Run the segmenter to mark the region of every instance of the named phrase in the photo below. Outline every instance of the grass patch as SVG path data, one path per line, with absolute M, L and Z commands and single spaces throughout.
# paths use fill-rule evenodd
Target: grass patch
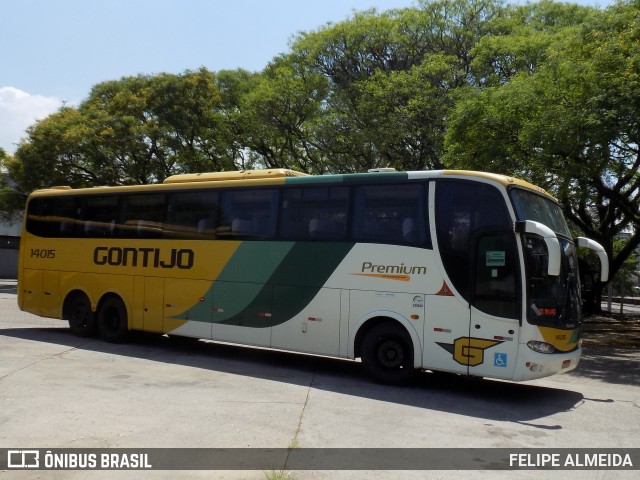
M 299 443 L 297 439 L 297 438 L 291 441 L 288 446 L 288 450 L 291 450 L 299 448 Z
M 273 470 L 268 472 L 264 472 L 265 476 L 267 480 L 295 480 L 293 473 L 284 471 L 285 470 L 275 471 Z

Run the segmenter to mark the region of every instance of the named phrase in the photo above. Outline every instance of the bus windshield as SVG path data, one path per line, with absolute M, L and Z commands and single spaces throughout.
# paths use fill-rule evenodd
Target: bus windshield
M 541 223 L 553 230 L 556 234 L 571 238 L 571 234 L 559 205 L 551 200 L 535 193 L 519 189 L 513 189 L 511 194 L 516 212 L 519 220 L 533 220 Z
M 558 276 L 547 275 L 548 250 L 543 239 L 537 235 L 525 234 L 524 239 L 524 250 L 527 279 L 527 318 L 530 323 L 540 325 L 560 326 L 564 328 L 571 328 L 581 323 L 581 307 L 578 265 L 576 248 L 571 238 L 571 234 L 558 204 L 538 194 L 520 189 L 513 189 L 510 194 L 519 220 L 531 220 L 539 222 L 550 228 L 558 235 L 562 251 L 561 270 Z

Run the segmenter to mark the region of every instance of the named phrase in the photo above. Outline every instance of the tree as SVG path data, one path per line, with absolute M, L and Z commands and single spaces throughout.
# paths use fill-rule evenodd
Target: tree
M 358 84 L 360 96 L 358 110 L 369 141 L 374 145 L 379 157 L 379 163 L 372 166 L 391 166 L 401 170 L 420 170 L 426 168 L 443 168 L 442 157 L 444 136 L 447 115 L 452 106 L 451 96 L 448 87 L 454 76 L 454 69 L 451 57 L 435 54 L 427 57 L 422 63 L 407 70 L 388 72 L 377 71 L 371 78 Z
M 68 185 L 77 187 L 106 184 L 117 179 L 119 173 L 112 168 L 112 162 L 104 162 L 108 157 L 99 157 L 98 145 L 101 139 L 96 134 L 96 125 L 102 120 L 96 116 L 88 119 L 79 109 L 63 106 L 59 111 L 38 122 L 27 130 L 27 140 L 20 144 L 15 156 L 15 161 L 10 168 L 10 175 L 20 192 L 27 194 L 38 188 L 45 188 L 54 185 Z
M 77 108 L 67 107 L 33 126 L 16 154 L 19 168 L 14 174 L 22 193 L 54 183 L 75 186 L 156 182 L 175 172 L 224 170 L 256 166 L 287 167 L 314 173 L 361 171 L 380 166 L 394 166 L 401 169 L 441 168 L 446 120 L 453 104 L 451 92 L 469 82 L 474 45 L 487 31 L 490 20 L 501 12 L 499 0 L 436 0 L 414 8 L 378 13 L 373 10 L 355 14 L 351 19 L 313 32 L 300 34 L 293 42 L 290 53 L 277 57 L 262 73 L 189 71 L 181 75 L 140 75 L 98 84 Z
M 324 78 L 305 69 L 292 57 L 282 57 L 277 59 L 267 67 L 251 90 L 246 91 L 240 103 L 246 126 L 244 141 L 246 148 L 251 151 L 253 160 L 259 165 L 269 168 L 290 168 L 309 173 L 323 173 L 325 169 L 325 157 L 319 144 L 317 127 L 319 118 L 322 114 L 322 104 L 328 93 L 328 85 Z
M 0 147 L 0 221 L 9 221 L 14 220 L 17 212 L 22 210 L 24 203 L 24 198 L 16 191 L 15 184 L 11 177 L 11 171 L 13 170 L 15 162 L 14 158 L 8 154 Z
M 622 319 L 624 310 L 624 301 L 626 296 L 632 296 L 636 293 L 634 287 L 638 287 L 638 256 L 637 251 L 633 251 L 631 255 L 626 259 L 618 271 L 615 277 L 612 278 L 610 292 L 620 297 L 619 301 L 620 305 L 619 314 Z M 624 235 L 614 240 L 614 252 L 618 252 L 624 248 L 628 240 Z
M 640 17 L 637 5 L 621 3 L 603 12 L 595 13 L 580 27 L 570 26 L 556 32 L 545 53 L 545 61 L 532 71 L 519 71 L 504 84 L 466 90 L 457 103 L 447 134 L 447 160 L 456 166 L 497 171 L 524 177 L 542 186 L 558 197 L 566 215 L 577 228 L 603 245 L 611 261 L 611 278 L 640 243 L 640 151 Z M 623 232 L 631 232 L 629 240 L 620 251 L 613 251 L 613 239 Z
M 256 168 L 255 159 L 248 147 L 247 137 L 252 133 L 252 122 L 248 113 L 243 105 L 244 99 L 256 86 L 262 76 L 258 73 L 252 73 L 241 69 L 217 72 L 216 83 L 220 93 L 221 101 L 218 110 L 223 119 L 219 136 L 225 140 L 226 158 L 232 160 L 235 168 L 241 170 Z
M 452 105 L 451 95 L 454 90 L 469 83 L 473 46 L 486 31 L 490 20 L 501 11 L 500 3 L 492 0 L 440 0 L 420 3 L 420 7 L 378 13 L 374 10 L 358 13 L 348 21 L 329 25 L 315 32 L 300 34 L 292 44 L 291 58 L 305 70 L 327 79 L 329 89 L 323 104 L 317 144 L 325 155 L 330 171 L 365 171 L 370 168 L 388 166 L 404 169 L 442 168 L 443 139 L 448 113 Z
M 100 83 L 93 88 L 88 98 L 76 108 L 66 106 L 28 129 L 27 138 L 18 148 L 10 174 L 20 192 L 26 194 L 34 189 L 56 185 L 79 187 L 105 184 L 110 185 L 157 182 L 172 174 L 191 171 L 236 169 L 234 139 L 221 105 L 222 99 L 215 74 L 204 69 L 194 72 L 188 71 L 181 75 L 163 74 L 152 76 L 141 75 Z
M 518 74 L 533 74 L 546 63 L 549 47 L 564 36 L 568 28 L 577 27 L 586 21 L 597 12 L 592 8 L 546 0 L 503 9 L 500 14 L 492 17 L 485 32 L 471 48 L 471 57 L 470 74 L 473 78 L 472 84 L 476 86 L 492 86 L 503 85 Z
M 101 117 L 101 122 L 95 126 L 100 148 L 105 148 L 111 159 L 120 168 L 119 183 L 145 183 L 161 181 L 169 175 L 196 169 L 219 170 L 234 169 L 233 159 L 228 158 L 227 138 L 224 132 L 224 117 L 219 111 L 221 100 L 215 75 L 203 68 L 196 72 L 188 71 L 181 75 L 163 74 L 152 76 L 129 77 L 116 81 L 102 83 L 94 87 L 88 99 L 80 105 L 79 110 L 90 120 L 94 117 Z

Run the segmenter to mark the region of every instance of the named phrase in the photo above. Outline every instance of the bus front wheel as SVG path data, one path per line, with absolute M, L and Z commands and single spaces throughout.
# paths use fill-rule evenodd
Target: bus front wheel
M 372 328 L 366 335 L 362 344 L 362 360 L 364 367 L 370 376 L 379 383 L 400 385 L 409 383 L 413 378 L 416 372 L 413 365 L 413 351 L 411 338 L 403 328 L 387 323 L 383 323 Z
M 76 335 L 82 337 L 90 337 L 97 334 L 97 328 L 95 316 L 91 308 L 90 302 L 87 296 L 82 293 L 76 293 L 69 297 L 65 302 L 63 310 L 63 318 L 68 321 L 71 332 Z
M 120 298 L 113 296 L 109 296 L 101 304 L 98 311 L 98 327 L 101 337 L 108 342 L 115 343 L 124 341 L 128 334 L 128 320 L 126 307 Z

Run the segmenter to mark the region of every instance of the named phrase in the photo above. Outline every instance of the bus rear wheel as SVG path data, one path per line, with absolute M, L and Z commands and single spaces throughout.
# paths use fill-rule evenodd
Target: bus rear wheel
M 397 385 L 408 384 L 414 377 L 416 371 L 413 365 L 414 359 L 411 338 L 403 328 L 387 323 L 374 326 L 366 335 L 362 344 L 362 362 L 367 372 L 376 382 Z
M 91 308 L 90 302 L 87 296 L 82 293 L 76 293 L 68 298 L 65 302 L 63 309 L 63 318 L 68 321 L 71 332 L 76 335 L 82 337 L 90 337 L 97 334 L 97 326 L 95 316 Z
M 112 343 L 116 343 L 124 341 L 128 335 L 128 320 L 126 307 L 119 297 L 111 296 L 103 300 L 98 310 L 98 317 L 97 322 L 100 335 L 104 340 Z

